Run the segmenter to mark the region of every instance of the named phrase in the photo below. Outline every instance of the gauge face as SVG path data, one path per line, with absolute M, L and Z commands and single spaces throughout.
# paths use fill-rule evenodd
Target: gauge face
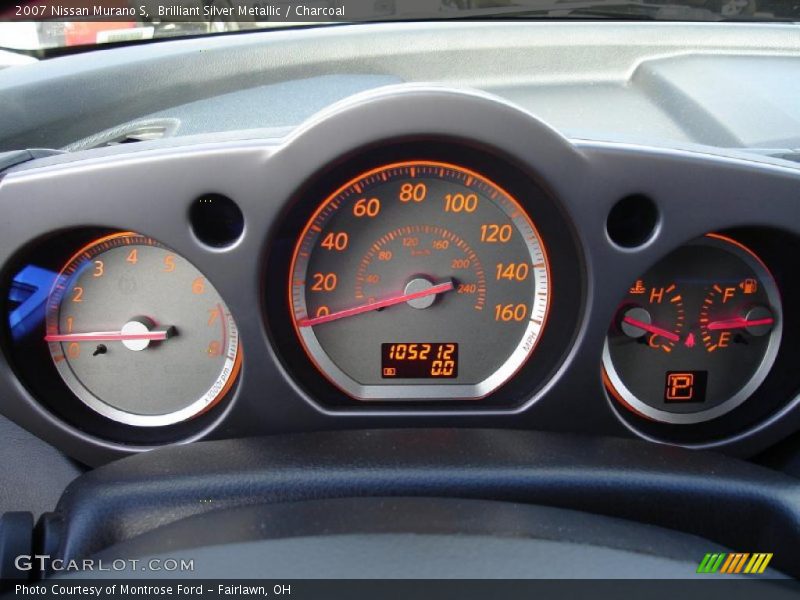
M 764 380 L 775 359 L 781 336 L 781 301 L 775 282 L 767 269 L 754 253 L 734 240 L 714 233 L 675 251 L 634 282 L 620 306 L 608 334 L 603 357 L 606 383 L 611 393 L 623 406 L 644 417 L 661 422 L 688 424 L 710 420 L 728 412 L 746 400 Z
M 295 249 L 290 270 L 289 297 L 295 331 L 311 360 L 332 383 L 354 398 L 365 400 L 479 399 L 491 393 L 508 380 L 532 354 L 546 322 L 550 301 L 550 282 L 547 255 L 536 228 L 517 200 L 481 174 L 450 164 L 427 161 L 412 161 L 388 165 L 368 172 L 348 182 L 323 201 L 305 227 Z
M 241 357 L 237 328 L 227 308 L 213 286 L 187 261 L 154 240 L 135 233 L 126 232 L 107 236 L 90 243 L 72 257 L 57 278 L 47 303 L 46 340 L 56 368 L 72 392 L 89 407 L 109 419 L 132 426 L 164 426 L 187 420 L 205 411 L 225 396 L 238 375 Z

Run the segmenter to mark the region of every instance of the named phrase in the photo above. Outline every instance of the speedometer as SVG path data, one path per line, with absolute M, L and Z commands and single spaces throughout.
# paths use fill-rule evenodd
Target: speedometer
M 470 169 L 448 163 L 422 160 L 391 163 L 356 176 L 323 200 L 304 227 L 295 248 L 290 268 L 289 301 L 294 329 L 309 358 L 329 381 L 353 398 L 364 400 L 463 400 L 483 398 L 508 381 L 532 354 L 546 325 L 551 299 L 550 269 L 546 251 L 536 227 L 518 200 L 490 179 Z

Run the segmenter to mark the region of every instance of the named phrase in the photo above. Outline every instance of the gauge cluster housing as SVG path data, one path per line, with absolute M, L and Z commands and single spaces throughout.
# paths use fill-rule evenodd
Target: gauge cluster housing
M 794 217 L 800 193 L 800 171 L 779 160 L 612 143 L 569 140 L 518 106 L 483 92 L 404 84 L 366 92 L 331 106 L 282 138 L 250 131 L 142 143 L 129 147 L 95 149 L 34 160 L 6 171 L 0 181 L 0 206 L 15 219 L 0 240 L 0 279 L 6 289 L 19 266 L 54 243 L 64 243 L 86 229 L 136 231 L 170 247 L 199 269 L 216 288 L 239 325 L 243 362 L 236 388 L 216 410 L 154 437 L 64 418 L 52 403 L 59 393 L 56 381 L 46 390 L 36 384 L 35 355 L 16 347 L 4 322 L 0 380 L 4 414 L 77 459 L 93 465 L 162 444 L 278 433 L 366 427 L 494 427 L 647 438 L 696 447 L 713 447 L 749 456 L 798 430 L 800 377 L 791 369 L 778 369 L 743 406 L 754 413 L 730 412 L 731 420 L 680 435 L 634 427 L 612 404 L 604 388 L 600 368 L 605 337 L 620 300 L 633 281 L 672 250 L 710 232 L 725 232 L 753 248 L 769 266 L 789 308 L 794 294 L 792 254 L 800 229 Z M 463 405 L 358 406 L 327 385 L 299 350 L 287 309 L 288 261 L 302 225 L 325 194 L 361 169 L 412 154 L 471 166 L 518 190 L 548 246 L 554 284 L 554 316 L 533 356 L 515 378 L 488 398 Z M 205 244 L 192 227 L 192 206 L 209 193 L 229 198 L 241 212 L 244 228 L 224 246 Z M 644 197 L 652 208 L 652 220 L 630 219 L 648 227 L 627 246 L 609 236 L 608 218 L 621 199 Z M 796 362 L 797 350 L 788 315 L 775 367 Z

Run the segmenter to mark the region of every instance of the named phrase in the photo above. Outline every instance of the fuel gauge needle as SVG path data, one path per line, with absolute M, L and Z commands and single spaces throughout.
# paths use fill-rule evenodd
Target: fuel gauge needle
M 678 335 L 659 327 L 628 316 L 624 316 L 622 321 L 650 333 L 663 337 L 668 340 L 673 342 L 677 342 L 681 339 Z
M 770 317 L 750 320 L 744 318 L 736 318 L 711 322 L 707 327 L 709 331 L 740 329 L 752 327 L 771 325 L 774 323 L 774 319 Z

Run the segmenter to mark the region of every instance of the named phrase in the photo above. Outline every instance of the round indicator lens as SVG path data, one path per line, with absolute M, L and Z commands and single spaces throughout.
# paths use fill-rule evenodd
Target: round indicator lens
M 209 409 L 226 395 L 237 376 L 241 359 L 237 329 L 233 319 L 216 290 L 189 262 L 149 237 L 125 231 L 102 238 L 84 247 L 69 260 L 57 278 L 47 303 L 46 338 L 54 364 L 67 385 L 82 402 L 106 418 L 132 426 L 163 426 L 185 421 Z
M 325 377 L 351 397 L 364 400 L 478 399 L 491 393 L 508 380 L 532 354 L 546 322 L 551 299 L 548 257 L 534 224 L 516 199 L 484 176 L 456 165 L 427 161 L 413 161 L 392 164 L 369 171 L 348 182 L 323 201 L 305 227 L 296 246 L 290 270 L 289 297 L 295 330 L 306 352 Z
M 707 421 L 731 411 L 747 399 L 764 380 L 775 359 L 781 336 L 781 301 L 774 279 L 760 259 L 746 247 L 726 236 L 710 235 L 680 248 L 658 263 L 631 286 L 616 315 L 608 334 L 603 355 L 605 381 L 610 392 L 623 406 L 646 418 L 666 423 L 687 424 Z

